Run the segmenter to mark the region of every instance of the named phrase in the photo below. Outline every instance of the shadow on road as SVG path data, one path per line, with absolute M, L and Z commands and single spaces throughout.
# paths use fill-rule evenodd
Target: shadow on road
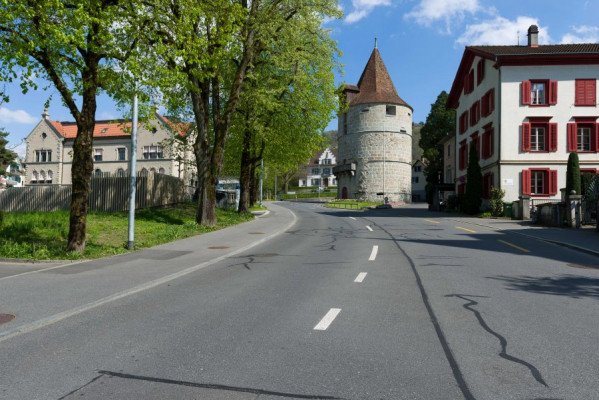
M 573 275 L 563 275 L 554 277 L 533 277 L 529 276 L 513 277 L 503 276 L 487 278 L 506 282 L 508 290 L 519 290 L 533 293 L 565 296 L 578 299 L 583 298 L 594 298 L 599 299 L 599 278 L 577 276 Z

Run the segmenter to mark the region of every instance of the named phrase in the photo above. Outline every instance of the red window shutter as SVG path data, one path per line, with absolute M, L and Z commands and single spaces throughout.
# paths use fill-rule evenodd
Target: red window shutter
M 577 80 L 579 79 L 575 80 L 575 105 L 578 106 L 585 105 L 586 89 L 586 80 Z
M 593 137 L 594 141 L 592 149 L 593 151 L 593 148 L 595 152 L 599 152 L 599 123 L 598 123 L 594 125 L 595 131 Z
M 521 127 L 522 135 L 521 139 L 522 145 L 522 151 L 525 152 L 529 152 L 531 148 L 531 124 L 529 123 L 523 123 Z
M 577 137 L 576 133 L 577 128 L 576 123 L 568 123 L 567 126 L 567 146 L 568 152 L 576 152 L 577 150 Z
M 594 80 L 589 80 L 587 81 L 585 86 L 586 96 L 587 105 L 594 106 L 596 105 L 596 80 L 592 79 Z
M 549 83 L 549 105 L 553 105 L 557 104 L 558 88 L 558 82 L 552 79 Z
M 521 182 L 522 186 L 521 190 L 523 195 L 530 195 L 531 193 L 531 171 L 527 169 L 522 171 L 522 178 Z
M 556 195 L 558 191 L 557 186 L 558 188 L 558 183 L 557 179 L 558 177 L 557 170 L 549 170 L 549 194 L 552 195 Z
M 549 138 L 548 142 L 549 146 L 549 152 L 553 152 L 557 151 L 557 136 L 558 138 L 557 131 L 557 123 L 549 123 Z
M 526 80 L 528 81 L 523 81 L 521 84 L 521 101 L 522 105 L 530 105 L 531 103 L 531 85 L 530 81 Z

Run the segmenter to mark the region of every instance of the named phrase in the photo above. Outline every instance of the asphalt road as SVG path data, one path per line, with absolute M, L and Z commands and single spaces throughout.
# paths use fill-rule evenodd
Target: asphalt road
M 239 227 L 125 256 L 74 265 L 44 265 L 22 269 L 0 264 L 0 312 L 18 315 L 15 321 L 0 325 L 0 398 L 11 399 L 435 399 L 599 399 L 599 259 L 528 238 L 471 225 L 414 207 L 364 212 L 325 209 L 319 204 L 286 203 L 272 206 L 270 215 Z

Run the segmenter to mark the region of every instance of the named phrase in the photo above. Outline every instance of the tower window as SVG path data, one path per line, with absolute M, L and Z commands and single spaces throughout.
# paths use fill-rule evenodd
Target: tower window
M 396 114 L 396 106 L 392 105 L 387 105 L 386 108 L 386 115 L 393 116 L 397 115 Z
M 369 112 L 371 110 L 368 108 L 364 108 L 360 111 L 363 113 Z

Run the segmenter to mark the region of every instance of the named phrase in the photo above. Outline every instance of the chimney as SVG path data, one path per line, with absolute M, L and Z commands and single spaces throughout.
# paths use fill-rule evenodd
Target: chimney
M 539 29 L 537 25 L 531 25 L 528 29 L 528 46 L 531 47 L 539 47 L 538 38 Z
M 48 108 L 45 108 L 42 114 L 42 118 L 48 120 L 49 118 Z

